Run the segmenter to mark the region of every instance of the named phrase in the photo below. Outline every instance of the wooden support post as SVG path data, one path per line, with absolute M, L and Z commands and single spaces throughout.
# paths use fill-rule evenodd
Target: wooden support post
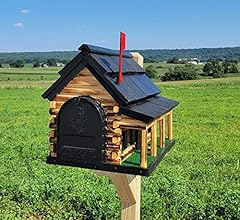
M 102 171 L 96 171 L 97 176 L 98 175 L 111 177 L 112 182 L 114 185 L 121 200 L 121 220 L 140 220 L 140 209 L 141 189 L 141 176 L 132 175 L 126 174 L 114 173 Z
M 173 139 L 173 135 L 172 122 L 172 110 L 168 116 L 168 139 L 171 140 Z
M 140 166 L 143 168 L 147 168 L 147 132 L 144 128 L 141 132 L 141 162 Z
M 155 157 L 157 156 L 157 142 L 156 137 L 157 139 L 156 134 L 156 124 L 154 124 L 151 128 L 151 155 Z
M 165 118 L 163 117 L 160 121 L 160 130 L 159 128 L 160 134 L 160 147 L 162 147 L 162 149 L 165 145 Z

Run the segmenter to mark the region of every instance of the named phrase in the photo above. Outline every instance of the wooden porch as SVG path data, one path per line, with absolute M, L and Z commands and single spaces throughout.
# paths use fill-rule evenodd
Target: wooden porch
M 123 129 L 128 129 L 137 130 L 141 133 L 139 137 L 140 141 L 139 148 L 138 146 L 137 150 L 135 145 L 131 145 L 122 151 L 121 157 L 122 159 L 121 164 L 123 165 L 138 164 L 142 168 L 146 169 L 151 162 L 161 153 L 163 149 L 171 143 L 173 139 L 172 122 L 173 124 L 172 111 L 170 111 L 148 124 L 144 124 L 143 122 L 135 121 L 131 121 L 128 117 L 128 119 L 124 118 L 121 122 L 122 126 L 120 127 Z

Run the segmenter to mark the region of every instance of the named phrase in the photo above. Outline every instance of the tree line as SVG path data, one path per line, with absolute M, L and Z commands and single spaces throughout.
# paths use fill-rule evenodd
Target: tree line
M 188 80 L 193 80 L 199 78 L 200 75 L 205 76 L 210 76 L 214 78 L 217 78 L 224 77 L 225 74 L 230 73 L 238 73 L 239 71 L 237 66 L 238 62 L 232 60 L 221 62 L 217 60 L 211 60 L 204 64 L 203 68 L 202 69 L 202 73 L 199 73 L 199 71 L 194 64 L 189 64 L 189 63 L 184 65 L 172 67 L 173 66 L 169 67 L 168 71 L 162 76 L 160 78 L 163 81 L 169 81 Z M 146 71 L 149 75 L 150 78 L 159 78 L 158 74 L 156 68 L 152 65 L 148 65 L 150 66 L 146 67 Z
M 144 57 L 145 62 L 153 62 L 166 61 L 172 58 L 176 57 L 177 59 L 181 59 L 196 58 L 204 62 L 206 62 L 211 59 L 222 61 L 226 60 L 235 59 L 240 61 L 240 47 L 227 47 L 223 48 L 210 48 L 188 49 L 157 49 L 135 50 L 131 51 L 136 51 L 141 53 Z M 25 63 L 35 63 L 37 62 L 42 63 L 47 61 L 45 60 L 53 58 L 58 61 L 65 60 L 70 60 L 78 54 L 78 51 L 57 51 L 53 52 L 29 52 L 7 53 L 0 53 L 0 63 L 9 64 L 17 60 L 24 60 Z
M 52 66 L 57 66 L 57 63 L 59 63 L 63 65 L 65 65 L 71 60 L 57 60 L 53 58 L 49 58 L 51 59 L 44 60 L 43 62 L 35 61 L 32 65 L 34 68 L 39 67 L 49 66 L 54 67 Z M 12 61 L 8 63 L 9 65 L 9 67 L 14 68 L 23 68 L 25 64 L 27 64 L 25 60 L 18 59 L 13 61 Z M 0 63 L 0 68 L 3 68 L 4 66 L 4 65 Z
M 155 62 L 167 61 L 168 60 L 175 57 L 178 59 L 181 59 L 196 58 L 202 61 L 202 62 L 206 62 L 212 59 L 221 61 L 233 59 L 240 61 L 240 47 L 225 47 L 223 48 L 209 48 L 187 49 L 156 49 L 138 50 L 136 51 L 141 53 L 146 61 Z

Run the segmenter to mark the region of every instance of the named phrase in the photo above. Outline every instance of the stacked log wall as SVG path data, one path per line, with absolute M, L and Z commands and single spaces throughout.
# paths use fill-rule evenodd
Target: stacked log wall
M 121 120 L 121 116 L 119 113 L 119 108 L 117 103 L 112 97 L 105 89 L 97 80 L 87 68 L 84 68 L 79 74 L 75 76 L 55 98 L 50 103 L 50 123 L 49 125 L 52 130 L 50 132 L 50 153 L 52 156 L 56 156 L 56 130 L 57 126 L 56 121 L 57 116 L 60 109 L 65 102 L 71 98 L 83 95 L 88 95 L 100 102 L 104 109 L 106 113 L 108 121 L 107 122 L 107 140 L 105 154 L 107 163 L 120 164 L 121 162 L 121 153 L 122 147 L 121 143 L 122 135 L 122 131 L 119 126 Z

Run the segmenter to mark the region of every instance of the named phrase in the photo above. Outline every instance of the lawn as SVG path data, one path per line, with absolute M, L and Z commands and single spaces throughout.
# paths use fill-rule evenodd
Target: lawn
M 39 68 L 26 67 L 24 68 L 0 68 L 0 81 L 10 81 L 14 80 L 15 81 L 27 81 L 46 80 L 53 80 L 57 79 L 58 75 L 57 73 L 60 69 L 60 67 Z
M 240 101 L 239 97 L 240 85 L 240 77 L 182 82 L 157 83 L 164 96 L 177 100 L 181 103 L 174 112 L 174 134 L 176 141 L 175 145 L 150 177 L 142 177 L 142 184 L 141 213 L 143 219 L 240 219 Z M 49 103 L 41 98 L 41 94 L 51 82 L 42 80 L 24 80 L 9 80 L 0 82 L 0 199 L 0 219 L 115 219 L 119 219 L 120 202 L 113 186 L 107 177 L 96 176 L 94 172 L 86 169 L 73 168 L 50 165 L 45 164 L 45 159 L 48 153 L 48 109 Z

